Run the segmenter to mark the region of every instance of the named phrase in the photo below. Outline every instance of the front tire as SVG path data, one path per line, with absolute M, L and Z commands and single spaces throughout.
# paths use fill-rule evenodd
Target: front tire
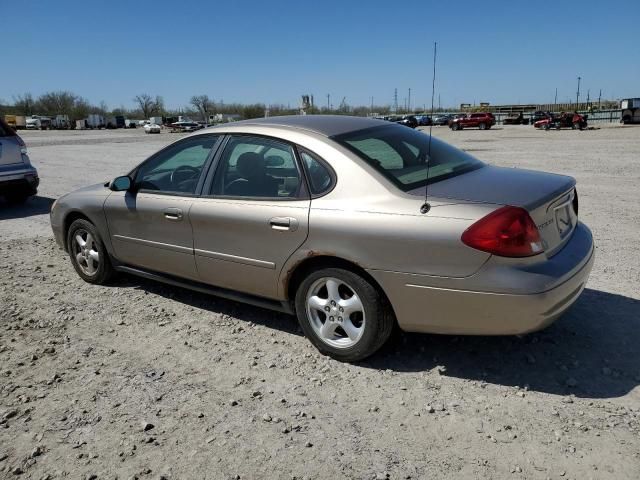
M 113 275 L 114 271 L 110 261 L 109 256 L 98 232 L 94 225 L 88 221 L 83 219 L 78 219 L 73 222 L 70 227 L 67 234 L 67 247 L 72 264 L 77 273 L 84 281 L 94 284 L 105 284 Z
M 487 127 L 488 126 L 484 123 L 480 123 L 479 125 L 479 129 L 481 130 L 485 130 Z
M 295 299 L 296 313 L 305 335 L 320 352 L 340 361 L 353 362 L 361 360 L 375 353 L 387 340 L 392 332 L 395 320 L 392 310 L 386 298 L 367 280 L 354 272 L 339 268 L 328 268 L 311 272 L 297 290 Z

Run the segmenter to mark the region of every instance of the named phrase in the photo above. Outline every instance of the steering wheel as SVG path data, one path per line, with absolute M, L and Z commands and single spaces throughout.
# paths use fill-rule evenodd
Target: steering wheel
M 173 170 L 170 176 L 170 182 L 172 186 L 178 186 L 180 182 L 192 179 L 200 175 L 200 170 L 197 168 L 192 166 L 186 165 L 182 165 Z

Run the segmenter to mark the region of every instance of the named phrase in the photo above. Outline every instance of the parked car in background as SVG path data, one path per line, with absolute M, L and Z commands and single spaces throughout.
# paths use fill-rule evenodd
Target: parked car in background
M 192 132 L 203 128 L 203 126 L 197 122 L 185 120 L 183 121 L 179 121 L 168 124 L 172 132 Z
M 433 125 L 443 126 L 447 126 L 453 120 L 454 116 L 452 115 L 444 114 L 446 115 L 439 115 L 434 117 L 433 121 Z
M 397 123 L 414 129 L 419 125 L 418 121 L 414 115 L 405 115 L 394 121 L 394 123 Z
M 531 124 L 535 126 L 535 123 L 541 120 L 547 119 L 549 118 L 553 118 L 553 114 L 551 112 L 547 111 L 536 111 L 532 114 L 531 119 Z
M 464 128 L 478 128 L 481 130 L 490 129 L 496 122 L 495 118 L 492 113 L 472 113 L 460 118 L 455 118 L 450 124 L 450 128 L 453 130 L 461 130 Z
M 257 119 L 209 128 L 180 139 L 157 152 L 125 175 L 62 196 L 52 205 L 50 220 L 56 242 L 67 251 L 71 264 L 83 281 L 95 284 L 107 283 L 116 270 L 296 315 L 305 335 L 321 352 L 343 361 L 359 361 L 377 351 L 388 339 L 395 325 L 406 331 L 454 334 L 513 335 L 544 329 L 574 303 L 584 289 L 595 258 L 591 231 L 579 221 L 575 180 L 569 176 L 487 165 L 470 155 L 424 133 L 379 120 L 345 116 L 303 115 Z M 428 184 L 430 210 L 422 214 Z
M 503 124 L 506 125 L 528 125 L 529 123 L 529 119 L 524 117 L 524 116 L 523 112 L 521 112 L 517 114 L 512 114 L 507 117 L 503 120 Z
M 582 115 L 576 112 L 573 113 L 563 112 L 559 115 L 549 117 L 535 122 L 534 127 L 546 130 L 554 129 L 558 130 L 564 128 L 569 128 L 583 130 L 587 128 L 587 115 Z
M 52 128 L 52 120 L 48 117 L 34 115 L 30 118 L 27 118 L 26 123 L 26 129 L 33 130 L 48 130 Z
M 423 114 L 421 115 L 415 115 L 415 117 L 418 123 L 418 126 L 428 126 L 432 124 L 432 121 L 430 116 Z
M 31 164 L 28 154 L 26 145 L 22 139 L 4 120 L 0 118 L 0 195 L 5 197 L 9 203 L 23 203 L 31 196 L 36 194 L 39 183 L 39 178 L 37 170 Z
M 161 131 L 161 126 L 156 124 L 153 124 L 149 123 L 144 126 L 144 130 L 146 134 L 154 133 L 158 133 L 158 135 Z

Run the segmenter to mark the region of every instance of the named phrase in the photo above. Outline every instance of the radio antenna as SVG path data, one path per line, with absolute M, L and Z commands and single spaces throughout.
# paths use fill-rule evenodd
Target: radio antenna
M 433 65 L 432 90 L 431 103 L 431 119 L 429 129 L 429 137 L 428 150 L 426 158 L 427 174 L 425 189 L 425 203 L 421 206 L 420 211 L 423 215 L 430 211 L 431 207 L 428 201 L 429 172 L 431 161 L 431 153 L 432 133 L 434 109 L 435 80 L 436 76 L 436 66 L 437 46 L 437 42 L 434 42 Z

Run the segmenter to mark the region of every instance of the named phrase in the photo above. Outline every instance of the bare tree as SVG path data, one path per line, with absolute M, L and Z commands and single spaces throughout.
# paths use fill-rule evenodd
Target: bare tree
M 14 106 L 18 114 L 25 115 L 32 115 L 34 112 L 35 102 L 31 93 L 26 93 L 23 95 L 18 95 L 13 97 L 14 101 Z
M 54 116 L 59 114 L 63 114 L 71 116 L 73 114 L 73 110 L 77 100 L 77 96 L 71 92 L 65 91 L 58 91 L 56 92 L 47 92 L 38 97 L 37 103 L 40 113 L 44 113 L 45 115 Z
M 145 93 L 134 96 L 134 100 L 138 105 L 143 114 L 144 118 L 149 118 L 153 112 L 156 104 L 151 96 L 151 95 Z
M 165 110 L 163 97 L 161 96 L 156 95 L 152 108 L 152 113 L 162 116 L 164 116 Z
M 213 101 L 205 94 L 201 95 L 196 95 L 191 97 L 190 103 L 195 107 L 202 117 L 202 120 L 206 122 L 208 121 L 208 114 L 212 109 L 213 105 Z

